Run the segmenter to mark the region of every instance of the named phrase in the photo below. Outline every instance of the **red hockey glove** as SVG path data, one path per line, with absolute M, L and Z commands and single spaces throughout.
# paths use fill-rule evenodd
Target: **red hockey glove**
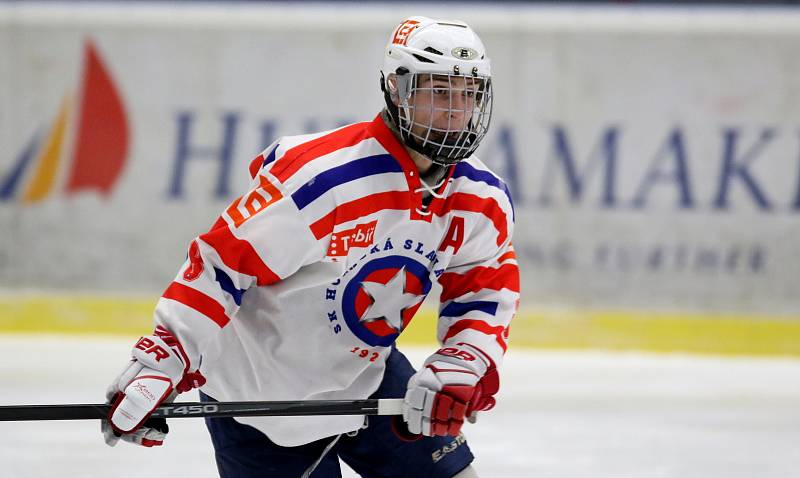
M 474 412 L 491 409 L 495 402 L 493 395 L 499 390 L 499 379 L 496 369 L 478 349 L 468 344 L 461 343 L 442 348 L 428 358 L 424 363 L 423 368 L 410 378 L 403 405 L 403 417 L 411 433 L 429 436 L 458 435 L 464 420 Z
M 153 336 L 141 337 L 132 350 L 132 360 L 108 388 L 106 394 L 107 402 L 113 404 L 108 420 L 102 420 L 101 427 L 107 445 L 114 446 L 121 439 L 144 446 L 160 446 L 169 430 L 164 419 L 149 419 L 150 415 L 156 407 L 165 401 L 172 400 L 177 393 L 181 393 L 203 385 L 206 379 L 198 372 L 189 373 L 189 360 L 176 338 L 168 331 L 161 327 L 157 327 Z

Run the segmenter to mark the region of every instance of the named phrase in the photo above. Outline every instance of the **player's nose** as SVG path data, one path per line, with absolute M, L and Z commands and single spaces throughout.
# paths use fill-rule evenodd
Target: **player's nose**
M 450 106 L 449 117 L 451 124 L 455 123 L 459 129 L 460 129 L 468 116 L 468 110 L 467 99 L 462 94 L 458 93 L 459 94 L 453 94 L 452 100 Z
M 466 104 L 466 99 L 463 91 L 456 90 L 451 92 L 451 114 L 463 114 L 465 110 Z

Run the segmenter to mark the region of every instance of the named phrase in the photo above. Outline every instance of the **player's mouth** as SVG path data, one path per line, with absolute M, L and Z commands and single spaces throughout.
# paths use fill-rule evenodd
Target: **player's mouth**
M 439 144 L 444 144 L 450 146 L 456 145 L 464 141 L 462 131 L 454 132 L 449 132 L 431 131 L 429 138 L 429 140 Z

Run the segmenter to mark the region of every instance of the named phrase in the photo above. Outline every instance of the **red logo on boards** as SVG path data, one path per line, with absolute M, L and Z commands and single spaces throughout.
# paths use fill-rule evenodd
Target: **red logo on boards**
M 360 224 L 351 229 L 335 232 L 331 235 L 331 241 L 327 255 L 330 256 L 346 256 L 351 247 L 367 247 L 373 243 L 375 229 L 377 224 L 377 220 L 366 224 Z
M 84 190 L 96 190 L 104 196 L 109 196 L 123 171 L 130 148 L 130 129 L 126 111 L 120 91 L 94 43 L 88 39 L 84 46 L 83 71 L 78 94 L 65 93 L 60 109 L 53 122 L 49 132 L 34 133 L 19 155 L 10 174 L 0 178 L 0 202 L 16 199 L 26 204 L 38 203 L 51 195 L 62 183 L 66 195 L 72 195 Z M 72 96 L 79 98 L 78 103 L 73 105 Z
M 405 46 L 407 42 L 408 37 L 413 30 L 417 28 L 419 22 L 414 20 L 405 20 L 395 31 L 392 40 L 392 44 L 402 45 Z

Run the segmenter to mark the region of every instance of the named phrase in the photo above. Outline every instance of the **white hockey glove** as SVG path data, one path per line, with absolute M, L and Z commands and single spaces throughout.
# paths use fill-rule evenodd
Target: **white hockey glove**
M 411 433 L 429 436 L 457 436 L 465 418 L 478 411 L 491 409 L 495 403 L 493 396 L 499 389 L 499 377 L 495 368 L 476 347 L 463 343 L 459 343 L 439 349 L 425 361 L 423 366 L 409 381 L 403 405 L 403 417 Z
M 198 372 L 188 372 L 189 360 L 176 338 L 167 330 L 162 327 L 157 327 L 153 336 L 141 337 L 132 350 L 132 360 L 106 390 L 106 399 L 113 405 L 108 420 L 101 421 L 101 430 L 108 445 L 115 446 L 119 439 L 147 447 L 161 446 L 168 431 L 168 427 L 165 419 L 149 419 L 150 414 L 163 402 L 170 401 L 178 394 L 203 385 L 206 379 Z

